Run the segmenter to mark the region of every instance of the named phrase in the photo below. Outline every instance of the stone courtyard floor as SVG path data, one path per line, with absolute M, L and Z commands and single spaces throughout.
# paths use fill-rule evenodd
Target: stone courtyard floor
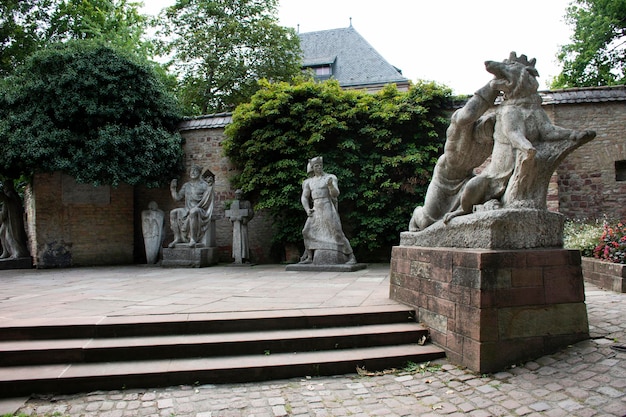
M 0 401 L 0 413 L 37 416 L 193 416 L 197 417 L 238 416 L 493 416 L 626 416 L 626 295 L 602 290 L 587 283 L 586 294 L 591 339 L 570 346 L 556 353 L 489 375 L 475 374 L 443 360 L 374 375 L 365 370 L 353 374 L 328 377 L 306 377 L 256 383 L 185 386 L 94 392 L 63 396 L 45 395 Z M 269 309 L 310 308 L 387 304 L 389 265 L 373 264 L 365 270 L 348 273 L 313 273 L 285 272 L 282 265 L 267 265 L 244 268 L 221 266 L 199 269 L 165 269 L 140 266 L 52 270 L 0 271 L 0 320 L 5 323 L 28 322 L 39 320 L 60 321 L 65 317 L 91 315 L 147 314 Z

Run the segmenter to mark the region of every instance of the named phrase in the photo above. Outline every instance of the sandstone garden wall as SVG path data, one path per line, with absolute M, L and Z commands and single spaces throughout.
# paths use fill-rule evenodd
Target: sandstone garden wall
M 132 263 L 134 246 L 133 239 L 133 188 L 125 184 L 116 188 L 108 186 L 98 187 L 76 183 L 72 178 L 58 172 L 35 175 L 26 197 L 27 226 L 31 254 L 35 266 L 41 268 Z
M 146 263 L 141 226 L 141 211 L 146 209 L 153 199 L 166 214 L 164 247 L 174 239 L 169 226 L 169 211 L 180 205 L 171 199 L 168 187 L 155 189 L 128 186 L 112 187 L 95 187 L 75 183 L 72 178 L 60 173 L 36 174 L 27 193 L 25 204 L 30 249 L 36 268 Z M 180 130 L 185 140 L 185 170 L 178 178 L 179 188 L 188 178 L 188 167 L 195 163 L 211 170 L 216 176 L 214 217 L 216 221 L 216 242 L 220 255 L 220 262 L 231 263 L 232 231 L 231 222 L 224 217 L 225 204 L 235 196 L 229 180 L 236 170 L 222 154 L 221 144 L 224 138 L 224 124 L 214 118 L 183 123 Z M 280 260 L 280 254 L 271 254 L 272 224 L 265 212 L 256 213 L 249 225 L 249 232 L 252 262 L 267 263 Z
M 78 265 L 144 263 L 145 257 L 140 225 L 141 213 L 153 199 L 166 212 L 165 245 L 173 239 L 169 226 L 168 212 L 177 205 L 172 201 L 168 188 L 152 189 L 125 186 L 91 191 L 89 187 L 72 185 L 71 180 L 58 173 L 36 175 L 26 202 L 27 220 L 31 251 L 36 267 L 52 267 Z M 597 218 L 626 219 L 626 86 L 543 91 L 544 107 L 552 121 L 560 127 L 594 129 L 598 137 L 572 153 L 558 168 L 549 189 L 548 204 L 550 210 L 559 211 L 569 218 Z M 225 204 L 235 196 L 229 180 L 237 169 L 221 154 L 225 127 L 230 121 L 230 114 L 219 114 L 185 121 L 181 126 L 181 133 L 186 141 L 184 150 L 186 169 L 179 176 L 179 188 L 187 179 L 188 168 L 193 162 L 211 170 L 215 175 L 216 204 L 214 214 L 216 221 L 216 241 L 220 254 L 220 262 L 232 262 L 231 254 L 232 228 L 229 220 L 224 218 Z M 253 261 L 259 263 L 275 262 L 285 258 L 285 253 L 272 252 L 272 221 L 266 213 L 256 213 L 249 226 L 249 232 Z M 397 203 L 415 205 L 415 201 Z

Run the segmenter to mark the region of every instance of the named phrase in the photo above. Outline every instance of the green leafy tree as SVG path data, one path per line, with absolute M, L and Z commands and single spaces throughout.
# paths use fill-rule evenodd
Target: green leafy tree
M 282 27 L 277 24 L 276 10 L 277 0 L 177 0 L 175 5 L 167 8 L 160 36 L 164 41 L 160 52 L 172 58 L 171 64 L 180 81 L 178 94 L 187 114 L 202 114 L 233 109 L 236 105 L 248 100 L 258 88 L 257 81 L 263 77 L 276 81 L 287 81 L 300 72 L 300 55 L 299 40 L 294 30 Z
M 574 29 L 574 33 L 571 39 L 571 43 L 561 47 L 558 57 L 563 66 L 561 74 L 554 79 L 551 88 L 583 87 L 624 84 L 626 80 L 626 0 L 577 0 L 568 7 L 566 14 L 567 21 Z
M 180 173 L 182 157 L 182 139 L 176 129 L 181 114 L 175 98 L 167 92 L 151 66 L 128 54 L 99 43 L 86 41 L 73 41 L 42 50 L 31 56 L 15 73 L 0 84 L 0 175 L 14 179 L 37 172 L 62 171 L 85 183 L 116 185 L 120 183 L 155 185 Z
M 43 45 L 45 40 L 45 29 L 48 25 L 50 14 L 53 9 L 54 0 L 2 0 L 0 4 L 0 77 L 4 77 L 9 74 L 31 54 Z
M 339 210 L 345 231 L 357 255 L 388 256 L 388 249 L 398 241 L 400 231 L 406 230 L 413 208 L 422 201 L 435 163 L 444 141 L 451 101 L 451 90 L 429 83 L 419 83 L 406 92 L 400 92 L 392 85 L 374 95 L 359 91 L 343 91 L 336 81 L 318 83 L 307 81 L 294 85 L 262 81 L 262 87 L 248 103 L 238 106 L 233 115 L 233 121 L 226 129 L 227 139 L 223 142 L 225 153 L 242 172 L 233 182 L 251 197 L 258 209 L 268 209 L 273 216 L 276 227 L 274 242 L 279 245 L 302 242 L 302 230 L 306 217 L 300 204 L 301 184 L 306 177 L 306 165 L 309 158 L 320 155 L 324 157 L 324 169 L 338 176 L 340 189 Z
M 148 18 L 139 12 L 141 3 L 124 0 L 3 0 L 0 4 L 0 78 L 8 75 L 29 56 L 36 51 L 49 45 L 74 39 L 91 39 L 100 41 L 136 54 L 147 60 L 154 54 L 154 43 L 147 39 L 147 31 L 152 25 Z
M 47 41 L 51 43 L 66 41 L 70 39 L 90 39 L 97 40 L 127 51 L 139 53 L 140 56 L 147 57 L 153 52 L 153 44 L 144 39 L 149 25 L 148 17 L 141 14 L 139 10 L 141 3 L 124 0 L 64 0 L 59 3 L 50 20 L 50 25 L 46 35 Z

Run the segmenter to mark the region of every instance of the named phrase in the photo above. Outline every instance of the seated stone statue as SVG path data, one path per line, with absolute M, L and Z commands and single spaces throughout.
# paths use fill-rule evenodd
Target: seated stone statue
M 206 244 L 205 240 L 205 236 L 210 224 L 214 203 L 214 192 L 213 188 L 214 178 L 211 173 L 206 180 L 201 176 L 202 170 L 200 166 L 194 164 L 190 169 L 190 181 L 184 183 L 179 192 L 177 189 L 177 180 L 173 179 L 170 185 L 170 189 L 172 197 L 176 202 L 184 199 L 185 203 L 184 207 L 173 209 L 170 213 L 170 222 L 172 230 L 174 234 L 174 239 L 168 246 L 171 248 L 179 244 L 191 247 L 203 246 Z
M 356 260 L 349 242 L 343 232 L 340 217 L 338 211 L 338 203 L 337 199 L 339 192 L 337 176 L 323 172 L 323 158 L 319 156 L 308 161 L 307 172 L 311 176 L 303 182 L 302 187 L 301 203 L 308 217 L 302 232 L 304 241 L 305 251 L 299 263 L 334 264 L 341 263 L 356 264 Z

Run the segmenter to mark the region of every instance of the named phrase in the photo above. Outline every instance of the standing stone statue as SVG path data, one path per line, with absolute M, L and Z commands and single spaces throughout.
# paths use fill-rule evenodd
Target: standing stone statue
M 147 264 L 155 264 L 157 261 L 163 237 L 164 213 L 163 211 L 159 209 L 158 205 L 155 201 L 151 201 L 148 206 L 148 210 L 144 210 L 141 214 L 142 220 L 142 231 L 144 242 Z
M 0 259 L 12 259 L 25 258 L 30 256 L 27 246 L 27 238 L 24 226 L 24 212 L 22 202 L 20 197 L 16 191 L 12 180 L 5 180 L 2 184 L 2 189 L 0 192 L 0 203 L 2 203 L 2 207 L 0 211 L 0 242 L 1 250 Z
M 184 245 L 192 248 L 206 245 L 205 237 L 210 226 L 214 203 L 214 192 L 213 188 L 214 178 L 212 175 L 207 176 L 206 181 L 201 175 L 203 170 L 200 166 L 193 164 L 190 169 L 190 181 L 185 183 L 178 192 L 177 189 L 177 180 L 173 179 L 170 185 L 170 189 L 172 197 L 175 201 L 185 200 L 185 207 L 173 209 L 170 213 L 170 222 L 172 230 L 174 234 L 174 239 L 168 246 L 172 248 L 178 245 Z
M 307 172 L 310 177 L 303 182 L 302 187 L 301 203 L 308 217 L 302 232 L 304 241 L 305 251 L 299 263 L 330 264 L 356 264 L 356 260 L 349 242 L 343 232 L 338 209 L 338 198 L 339 192 L 337 176 L 323 172 L 323 158 L 319 156 L 308 161 Z
M 235 259 L 234 264 L 243 264 L 245 259 L 249 261 L 250 257 L 250 251 L 248 235 L 248 222 L 253 219 L 254 213 L 251 203 L 246 200 L 241 200 L 242 194 L 242 190 L 239 189 L 235 191 L 235 199 L 232 203 L 229 210 L 225 210 L 225 216 L 229 218 L 233 225 L 232 248 L 232 257 Z

